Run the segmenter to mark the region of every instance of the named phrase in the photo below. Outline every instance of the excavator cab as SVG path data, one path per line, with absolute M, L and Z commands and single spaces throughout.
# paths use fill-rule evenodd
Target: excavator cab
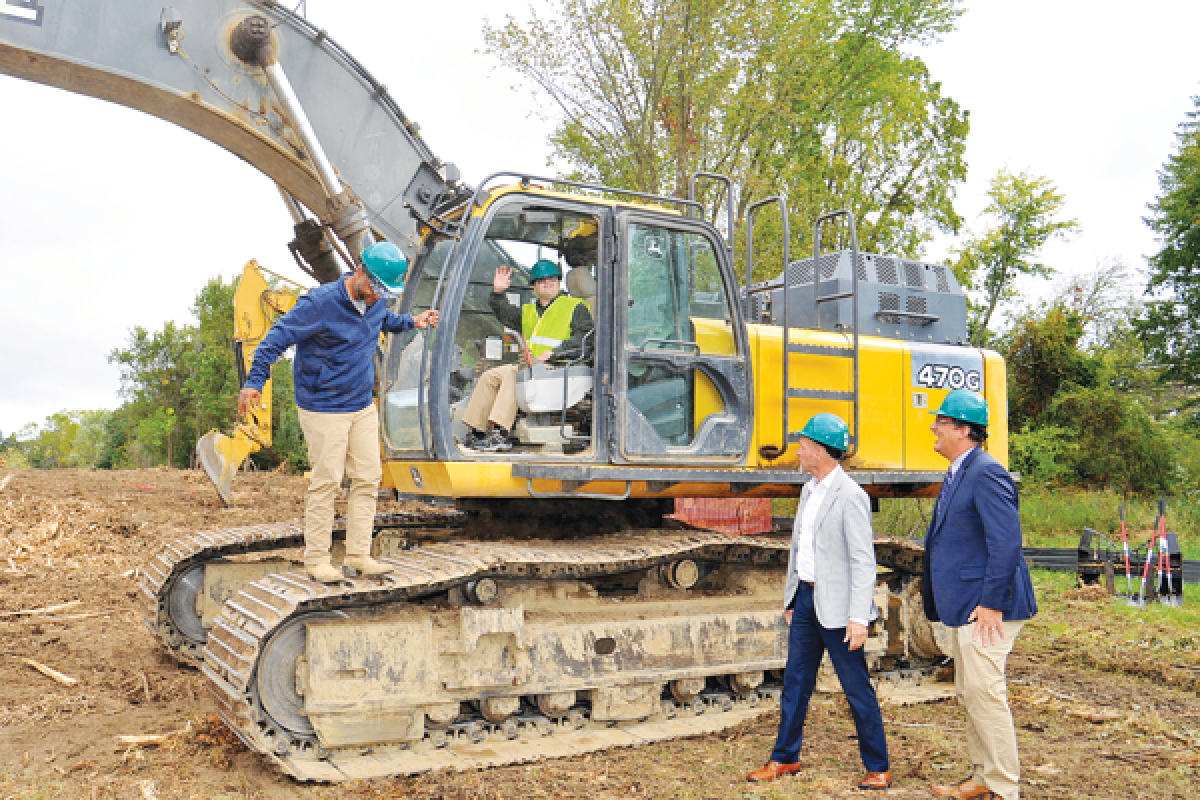
M 389 458 L 454 460 L 567 459 L 579 461 L 738 464 L 749 450 L 748 358 L 744 331 L 731 298 L 736 296 L 727 250 L 711 225 L 660 206 L 632 206 L 520 185 L 491 191 L 484 209 L 475 211 L 456 239 L 429 235 L 415 258 L 402 307 L 411 313 L 438 307 L 442 316 L 436 332 L 411 331 L 388 338 L 380 371 L 384 442 Z M 534 300 L 529 271 L 542 258 L 556 262 L 564 272 L 563 290 L 585 302 L 596 325 L 576 362 L 550 366 L 533 363 L 520 331 L 506 330 L 489 307 L 496 267 L 510 267 L 513 278 L 504 298 L 515 307 Z M 513 449 L 502 453 L 479 453 L 465 448 L 464 410 L 483 372 L 502 364 L 518 364 L 518 417 L 512 431 Z M 617 450 L 596 445 L 615 439 Z

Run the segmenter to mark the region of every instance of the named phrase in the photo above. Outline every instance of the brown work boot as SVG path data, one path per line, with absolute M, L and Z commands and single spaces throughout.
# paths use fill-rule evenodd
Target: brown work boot
M 326 583 L 335 583 L 345 579 L 344 573 L 338 568 L 333 567 L 331 564 L 327 564 L 306 565 L 305 569 L 310 577 L 317 582 Z
M 891 783 L 892 777 L 891 770 L 880 772 L 869 771 L 863 779 L 858 784 L 858 789 L 869 790 L 885 790 L 889 788 Z
M 371 576 L 383 574 L 393 571 L 393 567 L 377 560 L 369 556 L 346 556 L 343 562 L 344 566 L 350 567 L 360 572 L 365 576 Z
M 762 782 L 775 780 L 783 775 L 800 771 L 801 767 L 799 764 L 784 764 L 774 761 L 769 761 L 767 765 L 748 774 L 746 779 L 751 782 Z
M 995 796 L 988 788 L 976 782 L 973 777 L 965 780 L 956 785 L 931 785 L 930 790 L 935 796 L 953 798 L 957 800 L 974 800 L 978 798 L 982 800 Z

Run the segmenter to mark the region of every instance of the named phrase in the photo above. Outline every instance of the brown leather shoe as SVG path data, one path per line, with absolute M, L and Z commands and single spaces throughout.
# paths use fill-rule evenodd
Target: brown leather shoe
M 892 780 L 892 775 L 890 770 L 880 772 L 868 772 L 861 782 L 857 785 L 859 789 L 868 790 L 885 790 L 889 788 Z
M 747 775 L 747 780 L 751 782 L 762 782 L 775 780 L 783 775 L 800 771 L 801 767 L 799 764 L 784 764 L 774 761 L 769 761 L 766 766 L 752 772 Z
M 965 780 L 956 785 L 931 785 L 930 790 L 935 796 L 953 798 L 957 800 L 988 800 L 995 795 L 989 789 L 974 781 L 973 777 Z

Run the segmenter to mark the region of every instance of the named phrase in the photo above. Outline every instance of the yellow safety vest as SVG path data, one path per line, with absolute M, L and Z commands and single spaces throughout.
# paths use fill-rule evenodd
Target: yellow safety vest
M 539 317 L 534 303 L 525 303 L 522 308 L 522 331 L 532 355 L 536 359 L 546 352 L 555 349 L 571 337 L 571 321 L 576 307 L 584 301 L 560 294 Z

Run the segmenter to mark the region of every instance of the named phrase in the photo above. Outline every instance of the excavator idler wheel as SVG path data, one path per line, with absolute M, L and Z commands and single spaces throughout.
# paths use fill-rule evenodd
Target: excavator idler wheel
M 310 736 L 316 733 L 304 711 L 304 699 L 297 691 L 297 660 L 306 653 L 306 627 L 308 623 L 320 620 L 347 618 L 345 612 L 327 611 L 299 616 L 283 624 L 263 648 L 257 671 L 257 691 L 262 707 L 275 723 L 289 733 Z
M 186 571 L 176 580 L 168 591 L 166 600 L 167 610 L 171 620 L 175 627 L 185 638 L 202 647 L 207 641 L 207 634 L 197 609 L 196 603 L 204 584 L 205 568 L 203 564 L 197 564 Z
M 663 566 L 663 576 L 667 584 L 673 588 L 682 589 L 688 589 L 694 586 L 699 580 L 699 568 L 695 562 L 691 560 L 683 559 Z

